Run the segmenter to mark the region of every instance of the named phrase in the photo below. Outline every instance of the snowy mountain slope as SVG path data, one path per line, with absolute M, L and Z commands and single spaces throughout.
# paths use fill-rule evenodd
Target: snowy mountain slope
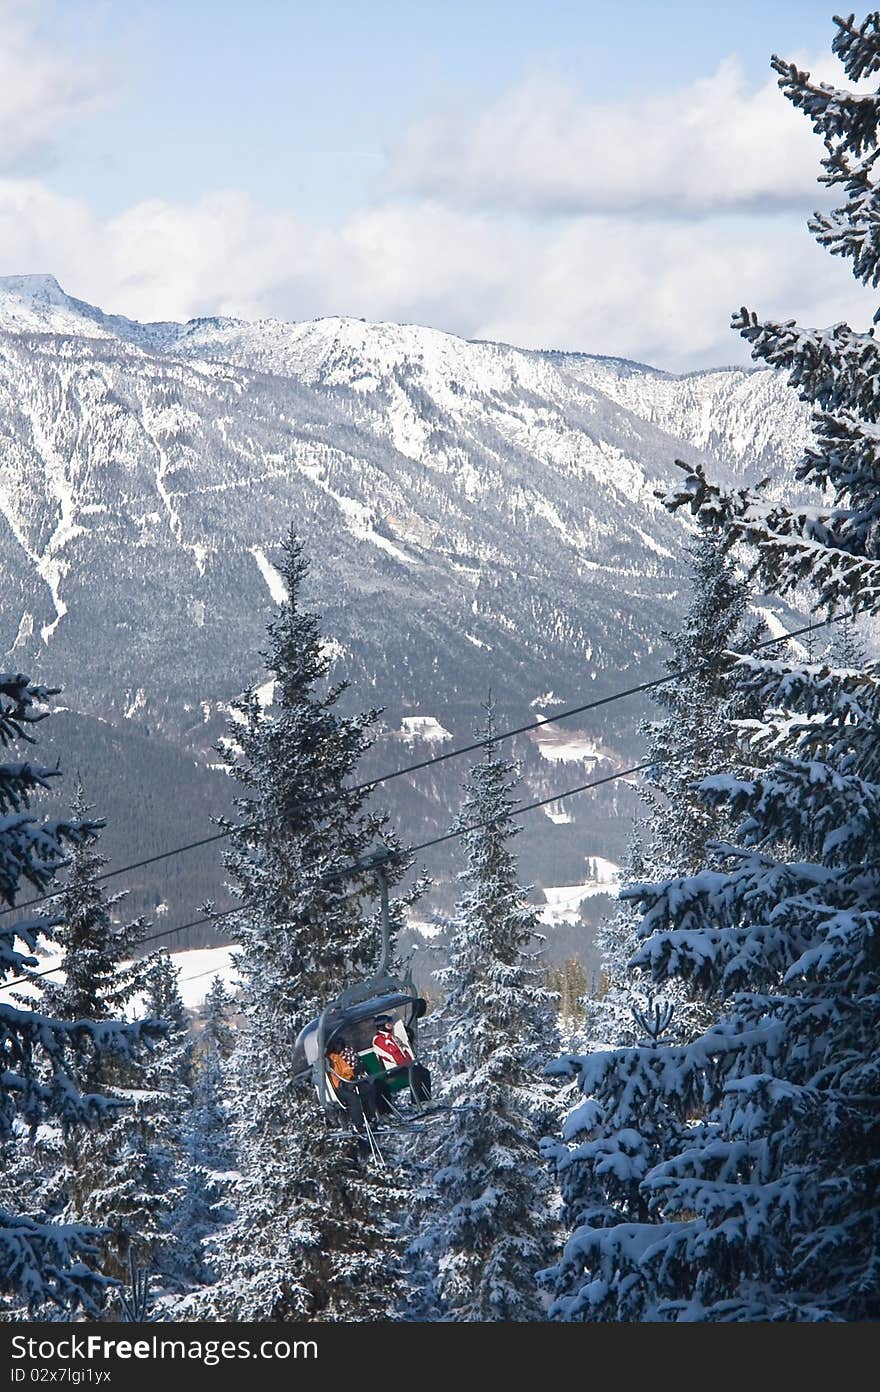
M 0 277 L 0 328 L 7 331 L 81 335 L 91 337 L 119 337 L 151 347 L 162 342 L 164 333 L 175 337 L 179 325 L 158 323 L 142 325 L 123 316 L 107 315 L 96 307 L 67 295 L 52 275 L 45 274 Z
M 196 325 L 171 352 L 148 351 L 109 332 L 110 317 L 82 318 L 90 336 L 20 331 L 0 336 L 0 418 L 4 435 L 0 482 L 4 558 L 17 583 L 20 609 L 6 644 L 39 665 L 51 643 L 51 662 L 80 702 L 87 688 L 99 711 L 124 714 L 142 687 L 141 719 L 179 720 L 182 706 L 234 694 L 252 675 L 258 646 L 252 620 L 268 598 L 266 563 L 290 520 L 316 547 L 316 588 L 335 637 L 373 681 L 393 656 L 400 708 L 449 699 L 460 689 L 449 673 L 491 666 L 515 699 L 533 698 L 537 683 L 529 671 L 549 662 L 554 687 L 571 692 L 587 660 L 595 671 L 630 665 L 633 648 L 620 632 L 634 627 L 651 644 L 640 610 L 646 603 L 672 617 L 681 526 L 660 509 L 653 494 L 678 443 L 588 386 L 566 387 L 550 363 L 494 345 L 473 345 L 430 331 L 338 321 L 276 329 L 259 353 L 262 326 Z M 170 622 L 186 640 L 190 669 L 162 661 Z M 439 648 L 432 689 L 424 690 L 424 646 Z M 139 663 L 155 646 L 152 692 L 138 677 Z M 215 672 L 220 627 L 233 662 L 226 673 Z M 48 307 L 67 324 L 74 301 L 55 295 Z M 89 672 L 85 633 L 99 640 L 100 664 Z M 41 279 L 34 312 L 45 309 Z
M 290 521 L 316 546 L 316 574 L 334 638 L 368 648 L 373 671 L 385 664 L 389 631 L 402 628 L 414 644 L 427 628 L 473 667 L 477 650 L 464 631 L 510 663 L 551 658 L 555 673 L 591 655 L 598 632 L 613 640 L 606 603 L 609 583 L 627 611 L 640 598 L 669 596 L 668 571 L 680 532 L 651 497 L 652 479 L 623 453 L 614 420 L 597 436 L 582 414 L 555 422 L 540 452 L 530 445 L 531 423 L 505 402 L 503 429 L 492 417 L 461 422 L 462 445 L 432 442 L 418 460 L 396 449 L 379 419 L 354 427 L 345 400 L 305 389 L 299 383 L 150 355 L 108 340 L 35 338 L 23 334 L 0 338 L 0 417 L 5 440 L 0 465 L 0 510 L 6 522 L 3 559 L 18 582 L 21 608 L 7 642 L 32 661 L 58 663 L 67 686 L 87 655 L 83 636 L 105 637 L 100 664 L 87 683 L 104 708 L 126 709 L 141 685 L 136 666 L 160 635 L 159 673 L 170 619 L 186 637 L 192 669 L 167 671 L 167 701 L 210 697 L 218 625 L 232 638 L 269 600 L 265 563 Z M 241 657 L 212 694 L 234 694 L 254 672 L 255 634 L 242 635 Z M 370 596 L 388 609 L 358 614 L 360 596 Z M 405 697 L 419 704 L 423 695 L 411 681 Z
M 252 323 L 223 319 L 194 321 L 182 327 L 173 352 L 219 359 L 260 370 L 296 376 L 319 387 L 346 386 L 359 392 L 366 401 L 395 381 L 401 398 L 410 384 L 431 400 L 435 410 L 449 410 L 457 418 L 468 400 L 506 397 L 563 409 L 576 399 L 606 398 L 625 408 L 639 420 L 710 456 L 717 465 L 736 474 L 763 466 L 775 471 L 799 457 L 809 433 L 809 413 L 776 374 L 766 370 L 724 369 L 677 376 L 641 364 L 568 352 L 520 350 L 504 344 L 465 341 L 448 334 L 411 325 L 368 324 L 361 320 L 334 318 L 295 324 L 269 320 Z M 424 432 L 416 429 L 411 437 L 416 449 L 423 442 Z M 405 427 L 397 444 L 407 452 Z
M 356 706 L 383 705 L 385 734 L 377 769 L 412 757 L 413 717 L 437 722 L 456 739 L 467 738 L 490 686 L 502 721 L 528 719 L 538 694 L 552 690 L 561 705 L 605 694 L 659 666 L 663 629 L 673 626 L 681 606 L 683 523 L 662 510 L 653 493 L 673 477 L 673 458 L 706 459 L 730 477 L 791 468 L 804 438 L 805 418 L 792 393 L 767 372 L 720 371 L 680 379 L 636 364 L 466 341 L 425 328 L 339 319 L 293 324 L 215 319 L 141 326 L 68 297 L 50 276 L 0 279 L 0 561 L 5 573 L 0 632 L 6 663 L 64 686 L 64 703 L 125 728 L 128 721 L 155 731 L 208 763 L 230 699 L 261 674 L 259 652 L 277 586 L 271 562 L 292 523 L 313 557 L 311 593 Z M 552 847 L 577 847 L 575 882 L 585 852 L 619 858 L 623 832 L 610 835 L 612 793 L 586 811 L 611 839 L 583 845 L 583 824 L 541 821 L 539 873 Z M 572 732 L 623 757 L 637 748 L 637 706 L 622 704 L 597 713 Z M 460 771 L 449 765 L 410 795 L 409 817 L 446 829 Z M 559 771 L 526 739 L 520 743 L 530 789 L 546 797 L 558 787 Z
M 729 368 L 677 376 L 615 359 L 592 358 L 577 354 L 558 354 L 560 372 L 574 380 L 590 384 L 615 401 L 712 458 L 714 463 L 736 474 L 745 473 L 753 480 L 767 474 L 778 483 L 788 481 L 791 465 L 800 457 L 809 438 L 809 413 L 793 391 L 786 389 L 780 376 L 766 369 Z

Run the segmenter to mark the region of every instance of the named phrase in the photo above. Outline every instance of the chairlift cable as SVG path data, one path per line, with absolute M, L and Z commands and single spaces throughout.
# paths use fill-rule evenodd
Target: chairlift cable
M 647 768 L 659 766 L 655 760 L 642 763 L 566 790 L 544 799 L 512 809 L 503 815 L 518 816 L 585 791 L 628 777 Z M 141 947 L 170 936 L 184 932 L 196 927 L 210 924 L 246 910 L 242 905 L 238 904 L 143 938 L 137 945 Z M 499 817 L 467 825 L 398 852 L 388 852 L 387 860 L 394 860 L 432 848 L 499 821 Z M 0 985 L 0 989 L 7 990 L 61 970 L 59 964 Z M 369 867 L 361 862 L 326 875 L 325 882 L 333 882 Z M 345 898 L 364 893 L 361 888 L 341 897 Z
M 290 813 L 305 811 L 318 804 L 335 801 L 342 797 L 378 787 L 396 779 L 440 764 L 486 747 L 490 743 L 497 743 L 635 695 L 644 693 L 701 671 L 709 664 L 699 663 L 594 700 L 495 734 L 491 738 L 477 740 L 339 790 L 317 795 L 294 806 Z M 246 825 L 232 826 L 210 835 L 102 873 L 83 882 L 84 886 L 104 882 L 110 879 L 207 845 L 226 839 L 232 835 L 254 828 Z M 753 653 L 852 617 L 846 613 L 765 640 L 754 646 Z M 68 890 L 63 887 L 15 905 L 0 908 L 0 917 L 27 909 L 63 896 Z

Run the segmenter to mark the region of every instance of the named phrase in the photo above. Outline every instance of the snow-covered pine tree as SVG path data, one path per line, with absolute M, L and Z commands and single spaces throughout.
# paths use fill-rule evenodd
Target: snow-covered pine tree
M 0 1034 L 4 1067 L 0 1088 L 0 1139 L 8 1142 L 16 1114 L 32 1127 L 50 1117 L 67 1126 L 98 1122 L 114 1105 L 98 1092 L 81 1090 L 76 1073 L 76 1059 L 87 1053 L 99 1058 L 112 1051 L 121 1055 L 129 1053 L 143 1031 L 139 1025 L 124 1025 L 105 1019 L 61 1020 L 40 1012 L 0 1003 Z M 47 1221 L 40 1213 L 39 1199 L 31 1189 L 16 1196 L 15 1206 L 0 1211 L 0 1291 L 8 1308 L 57 1306 L 70 1312 L 82 1307 L 95 1314 L 102 1304 L 106 1283 L 94 1269 L 94 1232 L 80 1225 Z M 0 896 L 10 912 L 25 883 L 37 894 L 48 892 L 69 848 L 88 836 L 89 828 L 73 821 L 39 822 L 29 811 L 31 798 L 60 772 L 26 760 L 0 764 Z M 0 744 L 6 750 L 17 740 L 36 743 L 30 730 L 44 715 L 53 690 L 33 685 L 24 674 L 0 675 Z M 44 917 L 17 919 L 12 915 L 0 919 L 0 980 L 27 975 L 41 965 L 33 953 L 40 939 L 51 935 L 53 921 Z
M 179 971 L 167 952 L 159 951 L 149 958 L 144 975 L 145 993 L 144 1008 L 148 1017 L 160 1020 L 165 1026 L 164 1037 L 151 1056 L 145 1084 L 172 1099 L 171 1113 L 179 1120 L 186 1109 L 192 1081 L 192 1047 L 186 1009 L 178 985 Z
M 184 1010 L 177 987 L 177 972 L 167 954 L 159 952 L 140 960 L 129 970 L 140 998 L 137 1008 L 162 1030 L 151 1049 L 128 1061 L 126 1066 L 105 1071 L 101 1076 L 110 1093 L 125 1104 L 109 1126 L 96 1129 L 80 1139 L 76 1186 L 71 1184 L 67 1212 L 75 1212 L 101 1228 L 105 1267 L 118 1281 L 127 1282 L 133 1265 L 152 1280 L 179 1282 L 186 1277 L 177 1258 L 178 1239 L 174 1218 L 187 1186 L 183 1134 L 189 1106 L 189 1051 Z
M 632 1043 L 642 1034 L 633 1014 L 633 1007 L 640 1008 L 645 1004 L 643 985 L 635 977 L 630 964 L 639 945 L 637 933 L 639 918 L 631 905 L 618 900 L 614 912 L 600 924 L 594 939 L 601 963 L 595 995 L 583 997 L 585 1050 L 606 1049 Z M 634 829 L 625 867 L 620 871 L 623 884 L 647 878 L 649 862 L 646 857 L 642 838 L 647 826 L 640 822 Z M 569 1175 L 562 1189 L 572 1201 L 576 1187 L 572 1188 L 573 1175 Z
M 61 1019 L 121 1020 L 144 984 L 142 970 L 129 964 L 148 926 L 143 918 L 126 923 L 115 922 L 114 911 L 126 897 L 125 891 L 107 896 L 99 877 L 109 861 L 98 850 L 99 829 L 105 824 L 89 818 L 95 809 L 87 803 L 82 785 L 78 785 L 71 808 L 72 819 L 91 828 L 72 850 L 64 888 L 52 902 L 53 938 L 62 951 L 58 977 L 47 975 L 36 982 L 46 1010 Z M 89 1082 L 93 1069 L 100 1071 L 99 1063 L 89 1057 L 77 1060 L 83 1085 Z
M 722 538 L 701 527 L 686 548 L 690 566 L 691 601 L 679 631 L 663 635 L 672 648 L 664 666 L 677 680 L 656 690 L 654 698 L 666 716 L 643 722 L 641 728 L 652 764 L 639 791 L 645 809 L 636 829 L 627 864 L 621 874 L 621 884 L 688 873 L 707 861 L 709 844 L 726 838 L 732 828 L 723 808 L 708 806 L 698 792 L 703 778 L 730 768 L 738 758 L 733 720 L 748 715 L 753 706 L 737 688 L 731 669 L 730 652 L 749 651 L 765 636 L 762 623 L 748 618 L 751 587 L 724 549 Z M 590 1034 L 602 1047 L 632 1044 L 645 1033 L 638 1017 L 648 1004 L 642 973 L 634 972 L 630 964 L 639 946 L 639 917 L 632 903 L 620 902 L 613 916 L 600 929 L 595 940 L 602 956 L 601 997 L 585 1003 Z M 705 1006 L 694 1003 L 680 983 L 668 982 L 663 997 L 676 1007 L 669 1034 L 679 1039 L 692 1038 L 711 1022 Z
M 108 862 L 98 849 L 99 822 L 88 820 L 92 812 L 79 785 L 71 808 L 73 819 L 91 829 L 73 848 L 65 887 L 53 902 L 54 938 L 61 949 L 59 979 L 52 974 L 34 981 L 47 1011 L 64 1020 L 124 1021 L 146 984 L 142 964 L 129 962 L 148 927 L 142 918 L 128 923 L 115 922 L 113 912 L 125 897 L 125 892 L 107 896 L 99 876 Z M 35 1177 L 41 1177 L 41 1201 L 46 1210 L 67 1222 L 83 1221 L 102 1227 L 114 1211 L 111 1197 L 119 1188 L 119 1137 L 128 1132 L 129 1120 L 119 1109 L 91 1125 L 73 1124 L 41 1128 L 30 1141 L 22 1141 Z M 144 1066 L 145 1048 L 124 1061 L 98 1056 L 87 1038 L 74 1054 L 71 1065 L 78 1085 L 84 1089 L 100 1089 L 129 1107 L 129 1099 L 118 1091 L 123 1081 L 130 1084 Z M 125 1274 L 126 1257 L 113 1236 L 97 1241 L 104 1271 L 118 1279 Z
M 235 1042 L 235 1031 L 229 1020 L 233 999 L 223 983 L 222 977 L 218 974 L 213 979 L 200 1013 L 201 1028 L 194 1052 L 196 1070 L 199 1066 L 202 1054 L 212 1054 L 223 1062 L 231 1056 Z
M 186 1310 L 193 1317 L 250 1320 L 360 1320 L 385 1317 L 395 1298 L 389 1287 L 391 1232 L 398 1198 L 394 1181 L 359 1162 L 350 1143 L 330 1133 L 312 1088 L 294 1085 L 290 1069 L 295 1036 L 341 989 L 375 969 L 379 948 L 378 924 L 367 916 L 363 899 L 376 891 L 368 869 L 350 871 L 380 839 L 396 850 L 383 816 L 368 809 L 368 790 L 348 791 L 377 713 L 345 717 L 335 709 L 345 687 L 326 683 L 330 664 L 316 617 L 303 607 L 303 585 L 308 565 L 293 532 L 284 545 L 279 570 L 289 596 L 269 628 L 268 670 L 275 683 L 273 707 L 265 710 L 252 691 L 239 703 L 240 724 L 231 724 L 226 759 L 241 788 L 226 864 L 242 906 L 232 930 L 241 946 L 236 956 L 242 1017 L 232 1062 L 231 1102 L 241 1175 L 233 1196 L 238 1215 L 213 1246 L 218 1283 Z M 388 866 L 392 882 L 404 871 L 402 858 Z
M 225 1082 L 220 1058 L 214 1049 L 200 1052 L 193 1085 L 192 1106 L 183 1128 L 182 1141 L 185 1164 L 185 1191 L 177 1207 L 174 1218 L 174 1230 L 178 1239 L 178 1266 L 191 1284 L 208 1285 L 214 1280 L 205 1248 L 206 1240 L 235 1217 L 229 1199 L 235 1154 L 230 1131 L 230 1111 L 225 1095 Z
M 212 1052 L 200 1055 L 200 1065 L 194 1081 L 192 1116 L 188 1125 L 189 1137 L 187 1152 L 193 1162 L 210 1170 L 227 1171 L 233 1167 L 235 1155 L 230 1132 L 230 1114 L 225 1098 L 225 1086 L 222 1066 L 216 1054 Z
M 219 974 L 213 980 L 201 1012 L 201 1028 L 193 1052 L 193 1109 L 188 1125 L 188 1154 L 192 1162 L 210 1171 L 227 1172 L 233 1167 L 235 1154 L 230 1133 L 230 1116 L 226 1089 L 225 1066 L 232 1053 L 235 1042 L 235 1033 L 226 1016 L 232 1001 Z
M 850 669 L 861 672 L 868 663 L 868 651 L 860 635 L 856 622 L 848 615 L 844 615 L 834 627 L 826 655 L 826 659 L 835 669 Z
M 705 863 L 709 843 L 724 839 L 727 829 L 722 808 L 708 806 L 699 795 L 698 784 L 704 777 L 730 768 L 738 759 L 735 734 L 731 722 L 750 713 L 750 702 L 736 686 L 727 653 L 752 651 L 767 634 L 762 621 L 748 618 L 751 588 L 725 550 L 721 537 L 702 527 L 686 548 L 690 565 L 691 601 L 678 632 L 663 635 L 672 650 L 664 665 L 677 679 L 657 689 L 653 698 L 666 715 L 643 725 L 649 758 L 655 763 L 646 775 L 648 814 L 645 828 L 646 856 L 656 867 L 669 867 L 665 873 L 685 874 Z
M 159 1217 L 159 1229 L 149 1254 L 159 1276 L 179 1288 L 207 1279 L 203 1240 L 216 1229 L 222 1215 L 217 1212 L 219 1195 L 203 1163 L 194 1154 L 194 1126 L 196 1119 L 193 1049 L 186 1010 L 178 985 L 179 971 L 167 953 L 158 953 L 151 961 L 146 977 L 145 1009 L 150 1016 L 161 1021 L 167 1032 L 154 1050 L 143 1078 L 144 1097 L 140 1105 L 151 1187 L 164 1196 L 164 1208 Z M 138 1252 L 139 1263 L 144 1266 L 145 1253 Z
M 182 1131 L 182 1147 L 185 1163 L 185 1190 L 174 1215 L 174 1230 L 177 1237 L 177 1265 L 190 1284 L 209 1285 L 215 1280 L 205 1250 L 205 1241 L 235 1217 L 228 1201 L 231 1175 L 235 1161 L 235 1150 L 230 1132 L 230 1109 L 227 1096 L 225 1065 L 233 1050 L 235 1033 L 226 1018 L 232 1000 L 219 975 L 214 978 L 200 1014 L 201 1029 L 192 1051 L 192 1075 L 191 1106 Z
M 43 990 L 62 1018 L 74 1018 L 78 1007 L 89 1006 L 100 1019 L 124 1019 L 136 1009 L 159 1028 L 149 1049 L 141 1049 L 123 1061 L 94 1058 L 93 1052 L 77 1054 L 75 1068 L 80 1081 L 100 1088 L 121 1104 L 115 1112 L 91 1127 L 65 1126 L 59 1136 L 40 1137 L 34 1158 L 47 1174 L 44 1197 L 47 1207 L 65 1221 L 84 1221 L 102 1230 L 98 1240 L 102 1269 L 116 1280 L 126 1280 L 132 1258 L 146 1271 L 174 1246 L 171 1218 L 185 1186 L 179 1158 L 187 1094 L 188 1053 L 182 1007 L 171 962 L 164 954 L 127 962 L 148 927 L 142 919 L 123 925 L 114 923 L 110 911 L 125 895 L 105 896 L 101 885 L 95 881 L 106 861 L 96 849 L 94 836 L 74 852 L 69 881 L 59 901 L 62 922 L 57 931 L 64 950 L 65 980 L 60 984 L 43 977 Z M 87 809 L 80 799 L 75 806 L 81 816 Z
M 214 1279 L 214 1270 L 210 1264 L 206 1248 L 209 1240 L 235 1216 L 225 1201 L 225 1188 L 211 1171 L 188 1154 L 183 1174 L 183 1187 L 177 1199 L 172 1222 L 174 1246 L 163 1266 L 168 1275 L 187 1290 L 210 1285 Z M 184 1147 L 189 1145 L 192 1132 L 186 1127 L 184 1134 Z
M 467 867 L 459 878 L 468 885 L 451 922 L 448 966 L 437 973 L 447 994 L 434 1020 L 436 1077 L 444 1080 L 441 1099 L 454 1108 L 430 1158 L 423 1227 L 411 1247 L 423 1289 L 420 1312 L 423 1318 L 458 1321 L 533 1320 L 545 1317 L 534 1274 L 552 1252 L 554 1190 L 539 1152 L 539 1140 L 554 1112 L 554 1098 L 542 1071 L 558 1046 L 555 996 L 545 986 L 540 954 L 539 916 L 517 876 L 517 860 L 510 844 L 519 829 L 512 820 L 517 782 L 514 766 L 498 754 L 491 703 L 481 737 L 490 740 L 468 778 L 459 826 L 473 828 L 466 835 Z
M 738 663 L 740 689 L 763 702 L 764 718 L 741 722 L 742 744 L 762 761 L 753 771 L 705 779 L 701 788 L 708 805 L 724 807 L 739 827 L 715 867 L 630 891 L 643 912 L 641 962 L 659 984 L 673 976 L 728 1004 L 715 1026 L 687 1047 L 633 1049 L 574 1062 L 594 1117 L 594 1145 L 615 1125 L 640 1139 L 646 1117 L 664 1109 L 672 1118 L 664 1156 L 638 1178 L 644 1218 L 631 1224 L 591 1214 L 566 1245 L 555 1310 L 559 1317 L 696 1320 L 864 1320 L 880 1316 L 880 1069 L 875 1051 L 880 1022 L 880 672 L 871 661 L 859 669 L 752 657 Z M 756 571 L 766 589 L 785 593 L 804 583 L 815 592 L 817 608 L 880 610 L 880 358 L 873 333 L 859 334 L 842 323 L 825 332 L 766 322 L 745 310 L 734 321 L 761 359 L 788 370 L 792 384 L 815 408 L 815 437 L 799 469 L 800 479 L 823 490 L 818 507 L 770 503 L 756 490 L 724 491 L 694 468 L 666 505 L 686 506 L 725 537 L 757 547 Z M 845 189 L 841 207 L 812 219 L 812 231 L 834 253 L 851 257 L 857 279 L 880 282 L 879 194 L 875 179 L 880 98 L 837 90 L 774 58 L 785 94 L 808 114 L 826 143 L 824 182 Z M 880 14 L 838 21 L 834 47 L 853 81 L 880 72 Z

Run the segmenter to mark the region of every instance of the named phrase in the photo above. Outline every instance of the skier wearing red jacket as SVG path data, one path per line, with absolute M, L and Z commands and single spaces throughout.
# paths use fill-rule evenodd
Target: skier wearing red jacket
M 373 1049 L 387 1071 L 403 1067 L 408 1071 L 412 1096 L 417 1102 L 429 1099 L 431 1090 L 430 1075 L 427 1069 L 417 1061 L 403 1025 L 399 1022 L 395 1023 L 390 1015 L 380 1015 L 373 1018 L 376 1029 L 372 1042 Z

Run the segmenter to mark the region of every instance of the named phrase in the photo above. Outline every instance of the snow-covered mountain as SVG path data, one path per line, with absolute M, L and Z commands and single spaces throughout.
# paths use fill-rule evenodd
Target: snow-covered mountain
M 675 476 L 674 459 L 706 460 L 723 477 L 786 475 L 801 452 L 809 428 L 805 411 L 779 378 L 765 371 L 723 370 L 678 377 L 640 364 L 461 339 L 423 327 L 334 318 L 304 323 L 218 319 L 142 325 L 69 297 L 50 275 L 0 278 L 0 559 L 4 572 L 0 640 L 7 664 L 63 685 L 65 704 L 120 727 L 132 720 L 203 761 L 223 725 L 226 703 L 260 674 L 259 649 L 278 581 L 272 566 L 281 537 L 293 523 L 313 558 L 311 593 L 357 706 L 384 705 L 386 739 L 376 758 L 388 768 L 433 721 L 456 738 L 467 736 L 490 686 L 502 721 L 608 692 L 659 667 L 663 630 L 673 626 L 682 603 L 684 522 L 666 515 L 653 493 Z M 634 749 L 634 710 L 620 703 L 585 724 L 581 734 L 624 756 Z M 552 792 L 553 766 L 523 740 L 534 786 Z M 435 786 L 436 814 L 439 825 L 449 808 Z M 613 854 L 620 847 L 592 844 L 586 851 Z

